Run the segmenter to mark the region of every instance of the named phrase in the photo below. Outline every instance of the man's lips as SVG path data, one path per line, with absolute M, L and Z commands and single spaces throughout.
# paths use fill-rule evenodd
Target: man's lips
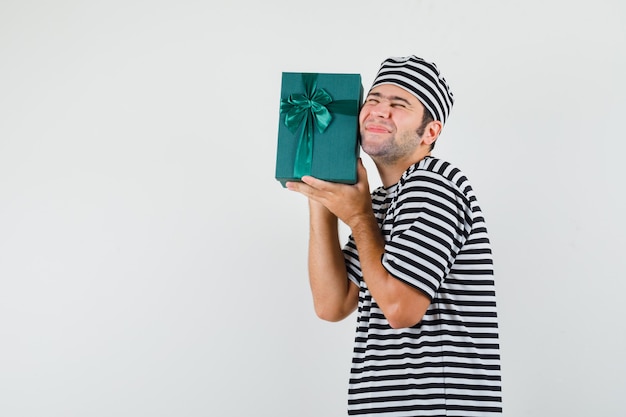
M 383 125 L 375 123 L 367 123 L 365 126 L 365 130 L 372 133 L 388 133 L 392 130 L 387 127 Z

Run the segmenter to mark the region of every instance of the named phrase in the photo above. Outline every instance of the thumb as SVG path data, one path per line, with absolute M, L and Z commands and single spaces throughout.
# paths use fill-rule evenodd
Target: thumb
M 369 187 L 367 175 L 367 171 L 365 167 L 361 158 L 359 158 L 357 162 L 357 175 L 358 183 L 363 183 L 367 185 L 367 187 Z
M 357 174 L 359 178 L 360 181 L 361 177 L 367 177 L 367 172 L 365 167 L 361 158 L 358 158 L 357 165 Z

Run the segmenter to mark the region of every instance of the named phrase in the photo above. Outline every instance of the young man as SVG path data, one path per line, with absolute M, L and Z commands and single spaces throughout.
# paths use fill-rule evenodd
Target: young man
M 435 64 L 414 56 L 384 60 L 363 105 L 359 117 L 362 148 L 374 161 L 384 185 L 370 193 L 366 170 L 359 160 L 357 185 L 345 185 L 304 177 L 301 182 L 288 183 L 287 187 L 308 197 L 310 210 L 309 274 L 316 314 L 324 320 L 337 321 L 349 316 L 358 306 L 358 321 L 349 387 L 348 411 L 350 415 L 385 416 L 481 416 L 501 414 L 500 359 L 492 255 L 484 219 L 471 185 L 463 173 L 451 164 L 431 156 L 431 152 L 453 105 L 453 95 Z M 343 250 L 339 243 L 337 218 L 351 228 L 351 235 Z

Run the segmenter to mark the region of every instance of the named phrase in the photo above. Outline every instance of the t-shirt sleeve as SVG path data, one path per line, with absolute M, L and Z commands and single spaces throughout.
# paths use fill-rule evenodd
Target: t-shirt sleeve
M 471 209 L 467 200 L 454 184 L 436 174 L 430 173 L 422 173 L 418 176 L 407 180 L 399 194 L 394 207 L 394 216 L 385 220 L 391 222 L 390 233 L 382 259 L 382 264 L 391 275 L 423 292 L 432 300 L 443 281 L 449 272 L 460 249 L 467 238 L 471 225 Z
M 360 268 L 360 263 L 356 246 L 355 242 L 352 235 L 350 235 L 346 244 L 344 245 L 343 250 L 344 257 L 347 273 L 348 279 L 358 286 L 360 286 L 360 282 L 362 278 L 362 274 Z

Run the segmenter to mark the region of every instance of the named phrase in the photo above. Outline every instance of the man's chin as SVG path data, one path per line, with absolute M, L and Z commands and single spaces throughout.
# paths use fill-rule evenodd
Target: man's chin
M 386 148 L 380 144 L 365 143 L 361 142 L 361 147 L 364 153 L 373 158 L 380 156 L 384 156 L 386 153 Z

